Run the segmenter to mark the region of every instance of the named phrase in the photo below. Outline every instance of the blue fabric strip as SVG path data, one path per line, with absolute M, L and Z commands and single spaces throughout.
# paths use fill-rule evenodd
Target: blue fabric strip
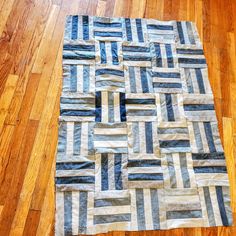
M 136 23 L 137 33 L 139 42 L 144 42 L 143 33 L 142 24 L 142 20 L 140 19 L 135 19 Z
M 148 80 L 147 75 L 147 71 L 146 67 L 140 67 L 140 73 L 142 88 L 142 92 L 145 93 L 149 93 Z
M 201 218 L 202 216 L 202 211 L 200 210 L 181 210 L 179 211 L 167 211 L 166 214 L 166 218 L 169 219 L 182 219 L 197 218 Z
M 200 94 L 205 94 L 206 92 L 205 93 L 204 83 L 202 75 L 201 69 L 197 69 L 199 68 L 195 69 L 196 76 L 199 89 Z
M 65 110 L 61 109 L 61 113 L 60 111 L 61 116 L 95 116 L 95 110 Z
M 156 229 L 160 229 L 160 218 L 159 207 L 158 190 L 156 189 L 150 189 L 151 201 L 152 217 L 153 224 L 153 228 L 154 230 Z
M 224 203 L 224 199 L 223 194 L 222 186 L 216 186 L 216 190 L 217 198 L 218 203 L 221 217 L 223 225 L 225 226 L 229 226 L 229 224 L 227 216 L 225 207 Z
M 182 84 L 180 83 L 171 83 L 157 82 L 153 82 L 153 87 L 156 88 L 182 88 Z
M 213 159 L 217 160 L 220 159 L 218 160 L 223 160 L 225 159 L 224 154 L 225 153 L 220 152 L 217 152 L 213 153 L 192 153 L 192 159 L 195 160 L 208 160 L 206 159 L 213 160 L 211 159 L 215 160 Z
M 130 18 L 125 18 L 125 23 L 126 31 L 127 41 L 132 41 L 132 39 L 133 41 L 132 36 L 131 21 Z
M 174 111 L 172 105 L 172 99 L 171 94 L 165 94 L 165 99 L 166 105 L 167 115 L 168 121 L 175 121 Z
M 173 26 L 167 25 L 162 25 L 148 24 L 147 27 L 147 29 L 162 30 L 173 30 Z
M 72 193 L 70 192 L 64 192 L 64 231 L 65 235 L 72 235 Z
M 170 72 L 152 72 L 152 77 L 167 78 L 180 78 L 180 73 Z
M 73 152 L 75 155 L 79 155 L 80 154 L 81 142 L 81 125 L 82 127 L 81 123 L 76 122 L 75 124 L 74 122 L 74 141 L 73 150 L 74 148 Z
M 214 152 L 212 153 L 216 152 L 216 148 L 215 145 L 212 131 L 211 124 L 210 122 L 203 122 L 205 132 L 208 144 L 208 145 L 210 152 Z
M 71 176 L 69 177 L 56 177 L 56 184 L 94 184 L 95 182 L 95 177 L 93 176 Z
M 70 91 L 72 92 L 76 92 L 77 90 L 77 66 L 75 65 L 71 65 L 70 68 L 71 79 L 70 80 Z
M 178 54 L 185 54 L 189 55 L 187 54 L 196 55 L 204 55 L 204 53 L 202 49 L 190 49 L 180 48 L 182 49 L 178 48 L 176 50 Z
M 96 21 L 92 24 L 96 27 L 100 27 L 109 28 L 121 28 L 122 26 L 122 24 L 118 22 L 111 23 L 107 22 L 100 22 Z
M 89 92 L 90 82 L 90 65 L 83 65 L 83 91 L 84 93 L 88 93 Z
M 166 53 L 167 57 L 167 63 L 169 68 L 173 68 L 174 66 L 173 58 L 171 45 L 169 44 L 165 44 Z
M 63 49 L 66 50 L 70 50 L 83 51 L 92 52 L 90 51 L 94 52 L 95 51 L 95 47 L 94 45 L 78 44 L 64 44 Z
M 114 167 L 115 183 L 115 189 L 117 190 L 121 190 L 123 189 L 122 172 L 122 154 L 114 154 Z
M 128 180 L 131 181 L 156 181 L 163 180 L 163 174 L 161 173 L 131 173 L 133 174 L 128 174 Z
M 194 172 L 197 173 L 227 173 L 227 169 L 226 166 L 200 166 L 196 167 L 192 167 L 194 168 Z
M 150 167 L 161 166 L 161 160 L 149 159 L 129 159 L 128 162 L 127 167 Z
M 87 225 L 87 217 L 88 201 L 88 192 L 84 191 L 80 191 L 79 202 L 79 233 L 86 233 Z
M 111 42 L 111 47 L 112 61 L 113 66 L 114 65 L 118 65 L 119 63 L 118 57 L 118 53 L 117 42 Z
M 99 41 L 100 46 L 100 50 L 101 64 L 106 64 L 107 62 L 106 50 L 105 43 L 104 41 Z
M 161 53 L 160 44 L 154 44 L 155 52 L 156 66 L 158 67 L 162 67 L 162 58 Z
M 102 155 L 101 153 L 101 190 L 104 191 L 109 189 L 108 178 L 109 178 L 108 173 L 108 155 L 107 153 L 103 153 Z
M 94 36 L 97 37 L 95 36 L 102 37 L 122 37 L 122 32 L 110 32 L 98 31 L 94 31 Z
M 202 59 L 192 58 L 178 58 L 178 62 L 180 63 L 191 64 L 206 64 L 206 59 Z
M 127 55 L 123 55 L 123 60 L 130 61 L 151 61 L 151 57 L 147 56 L 135 56 Z
M 190 143 L 189 140 L 160 140 L 159 143 L 160 143 L 160 147 L 163 148 L 168 148 L 183 147 L 190 147 Z
M 73 40 L 77 39 L 78 35 L 78 16 L 72 16 L 72 30 L 71 39 Z
M 152 126 L 152 122 L 145 122 L 145 131 L 146 147 L 146 153 L 153 153 L 153 137 Z
M 126 120 L 126 107 L 125 103 L 126 105 L 125 93 L 120 93 L 120 116 L 121 122 L 125 122 Z
M 71 59 L 78 60 L 93 60 L 95 59 L 95 55 L 81 54 L 77 54 L 77 53 L 73 55 L 63 54 L 63 59 L 64 59 L 73 60 Z
M 182 27 L 181 22 L 177 22 L 177 28 L 179 36 L 180 42 L 181 44 L 185 44 L 185 41 Z
M 56 163 L 56 170 L 72 170 L 89 169 L 93 169 L 95 168 L 95 164 L 94 162 L 84 161 L 82 162 L 64 162 Z
M 142 98 L 138 99 L 134 99 L 128 98 L 130 99 L 126 99 L 126 104 L 154 104 L 156 103 L 155 99 L 150 98 L 149 100 L 149 98 L 145 99 L 140 99 Z
M 214 104 L 184 104 L 184 110 L 187 111 L 199 111 L 210 110 L 214 110 Z
M 83 28 L 83 40 L 89 40 L 89 16 L 82 16 Z
M 103 75 L 113 75 L 117 76 L 124 77 L 124 71 L 115 69 L 97 69 L 96 72 L 96 76 Z
M 138 189 L 134 190 L 136 191 L 136 202 L 137 216 L 138 230 L 144 230 L 146 229 L 145 220 L 145 215 L 144 200 L 144 196 L 143 189 Z
M 96 92 L 95 107 L 96 107 L 95 110 L 95 121 L 97 122 L 101 122 L 102 113 L 102 109 L 101 104 L 102 106 L 101 96 L 101 92 L 99 91 L 97 92 Z
M 137 46 L 124 46 L 123 44 L 122 49 L 122 51 L 125 52 L 150 52 L 150 48 L 149 47 Z

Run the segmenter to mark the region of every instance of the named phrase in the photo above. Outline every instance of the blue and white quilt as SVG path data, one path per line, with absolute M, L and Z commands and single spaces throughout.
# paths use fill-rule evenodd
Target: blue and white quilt
M 212 91 L 208 78 L 207 66 L 200 40 L 194 23 L 181 21 L 161 21 L 150 19 L 109 18 L 73 15 L 67 17 L 63 48 L 63 86 L 60 103 L 59 134 L 56 168 L 56 235 L 61 236 L 65 235 L 94 234 L 111 231 L 132 231 L 168 229 L 183 227 L 192 227 L 227 226 L 232 224 L 229 193 L 229 184 L 224 154 L 219 135 Z

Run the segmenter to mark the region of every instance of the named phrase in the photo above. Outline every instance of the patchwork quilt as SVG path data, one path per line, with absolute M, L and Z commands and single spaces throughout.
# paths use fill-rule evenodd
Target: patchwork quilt
M 56 167 L 56 235 L 94 234 L 111 231 L 132 231 L 168 229 L 182 227 L 190 227 L 227 226 L 232 224 L 229 191 L 229 185 L 224 154 L 220 140 L 211 87 L 208 78 L 207 66 L 200 40 L 194 23 L 181 21 L 160 21 L 152 19 L 110 18 L 73 15 L 67 17 L 65 29 L 63 52 L 63 86 L 60 103 L 59 134 Z

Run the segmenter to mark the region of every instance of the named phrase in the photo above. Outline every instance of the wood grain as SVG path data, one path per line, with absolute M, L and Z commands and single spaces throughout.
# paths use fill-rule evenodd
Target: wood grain
M 111 0 L 1 0 L 0 6 L 0 124 L 0 235 L 6 236 L 8 235 L 45 236 L 54 234 L 54 184 L 55 156 L 57 141 L 57 119 L 59 112 L 59 99 L 61 90 L 62 78 L 61 58 L 62 54 L 62 44 L 65 16 L 69 14 L 84 14 L 115 17 L 136 17 L 155 18 L 161 20 L 188 20 L 196 22 L 203 45 L 208 64 L 210 82 L 214 93 L 217 116 L 223 145 L 224 145 L 231 186 L 232 207 L 236 221 L 236 96 L 236 1 L 224 0 Z M 106 234 L 117 236 L 129 235 L 170 236 L 197 236 L 216 235 L 221 236 L 236 235 L 236 227 L 215 227 L 209 228 L 178 229 L 166 231 L 134 232 L 117 232 Z

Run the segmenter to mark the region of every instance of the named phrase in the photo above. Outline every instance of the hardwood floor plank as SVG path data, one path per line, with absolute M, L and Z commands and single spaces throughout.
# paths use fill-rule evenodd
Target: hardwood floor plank
M 19 76 L 10 74 L 7 79 L 7 81 L 4 88 L 3 92 L 0 98 L 0 135 L 2 130 L 5 120 L 5 119 L 9 111 L 9 107 L 13 97 L 15 91 L 18 78 L 18 77 Z
M 3 33 L 3 30 L 10 13 L 13 7 L 13 5 L 15 1 L 16 0 L 10 0 L 8 1 L 4 1 L 0 2 L 1 6 L 0 7 L 1 11 L 0 9 L 0 19 L 1 17 L 0 26 L 0 35 L 4 34 Z
M 8 193 L 9 189 L 8 187 L 13 177 L 15 169 L 16 164 L 17 166 L 19 151 L 20 153 L 21 146 L 25 132 L 26 129 L 28 124 L 29 116 L 32 106 L 35 95 L 39 81 L 40 75 L 38 74 L 31 74 L 26 90 L 26 93 L 22 102 L 22 106 L 20 108 L 19 117 L 19 121 L 15 127 L 12 136 L 11 142 L 6 149 L 3 157 L 2 170 L 0 173 L 0 202 L 4 202 Z
M 58 62 L 61 62 L 61 55 L 62 54 L 58 53 L 57 61 L 53 71 L 48 90 L 45 100 L 45 105 L 42 111 L 42 115 L 39 124 L 38 131 L 36 136 L 34 145 L 32 151 L 31 157 L 29 161 L 28 166 L 23 183 L 22 189 L 20 197 L 20 201 L 18 203 L 11 229 L 10 236 L 21 231 L 22 227 L 24 228 L 25 223 L 28 211 L 29 211 L 32 197 L 37 178 L 39 172 L 40 164 L 43 158 L 46 143 L 47 139 L 47 133 L 50 127 L 50 121 L 52 116 L 52 112 L 55 105 L 56 99 L 58 94 L 58 90 L 61 84 L 57 82 L 61 75 L 61 64 Z
M 32 72 L 31 69 L 36 56 L 37 48 L 42 36 L 45 27 L 44 22 L 48 14 L 49 4 L 44 4 L 45 0 L 38 0 L 31 14 L 38 16 L 37 17 L 30 18 L 35 20 L 37 24 L 32 23 L 33 28 L 31 32 L 23 35 L 29 40 L 24 40 L 18 48 L 22 48 L 19 54 L 20 55 L 16 54 L 15 62 L 13 64 L 16 71 L 20 76 L 16 91 L 16 93 L 9 109 L 9 113 L 6 120 L 7 124 L 16 124 L 18 116 L 19 108 L 20 110 L 22 100 L 24 96 L 26 87 L 28 82 L 29 76 Z M 45 6 L 39 15 L 35 13 L 39 11 L 37 7 L 42 7 L 43 3 Z M 24 62 L 21 64 L 22 60 Z
M 65 18 L 66 13 L 65 9 L 61 8 L 60 12 L 57 17 L 57 22 L 54 29 L 51 30 L 53 30 L 53 34 L 52 38 L 49 44 L 54 46 L 52 48 L 51 46 L 47 52 L 47 56 L 44 62 L 44 65 L 42 73 L 42 77 L 37 91 L 36 98 L 33 105 L 31 113 L 30 118 L 35 120 L 39 120 L 41 115 L 41 112 L 43 109 L 45 102 L 46 95 L 49 88 L 51 75 L 52 75 L 52 71 L 54 67 L 58 52 L 61 44 L 63 32 L 64 32 L 64 28 Z M 60 78 L 62 77 L 57 77 Z
M 53 5 L 48 18 L 42 38 L 42 39 L 39 46 L 38 51 L 32 70 L 33 73 L 42 73 L 48 52 L 52 44 L 51 45 L 52 36 L 53 38 L 53 33 L 58 16 L 60 8 L 61 7 L 57 5 Z
M 3 207 L 0 219 L 0 235 L 9 235 L 10 230 L 12 221 L 14 217 L 14 214 L 18 204 L 21 192 L 23 182 L 30 158 L 33 145 L 36 133 L 38 126 L 38 121 L 29 121 L 27 125 L 26 131 L 22 141 L 21 150 L 18 156 L 18 161 L 14 168 L 13 176 L 11 180 L 11 182 L 7 187 L 8 189 L 7 200 L 5 200 L 4 207 Z
M 28 213 L 24 229 L 23 234 L 23 236 L 36 235 L 38 223 L 40 218 L 41 212 L 37 210 L 34 210 L 30 209 Z
M 232 209 L 235 213 L 236 209 L 236 198 L 233 196 L 236 196 L 236 173 L 235 169 L 236 165 L 236 161 L 234 149 L 233 130 L 233 125 L 232 118 L 228 118 L 224 117 L 223 120 L 223 132 L 224 148 L 225 154 L 227 158 L 226 159 L 227 168 L 228 172 L 229 178 L 231 181 L 230 189 L 231 199 L 231 203 Z

